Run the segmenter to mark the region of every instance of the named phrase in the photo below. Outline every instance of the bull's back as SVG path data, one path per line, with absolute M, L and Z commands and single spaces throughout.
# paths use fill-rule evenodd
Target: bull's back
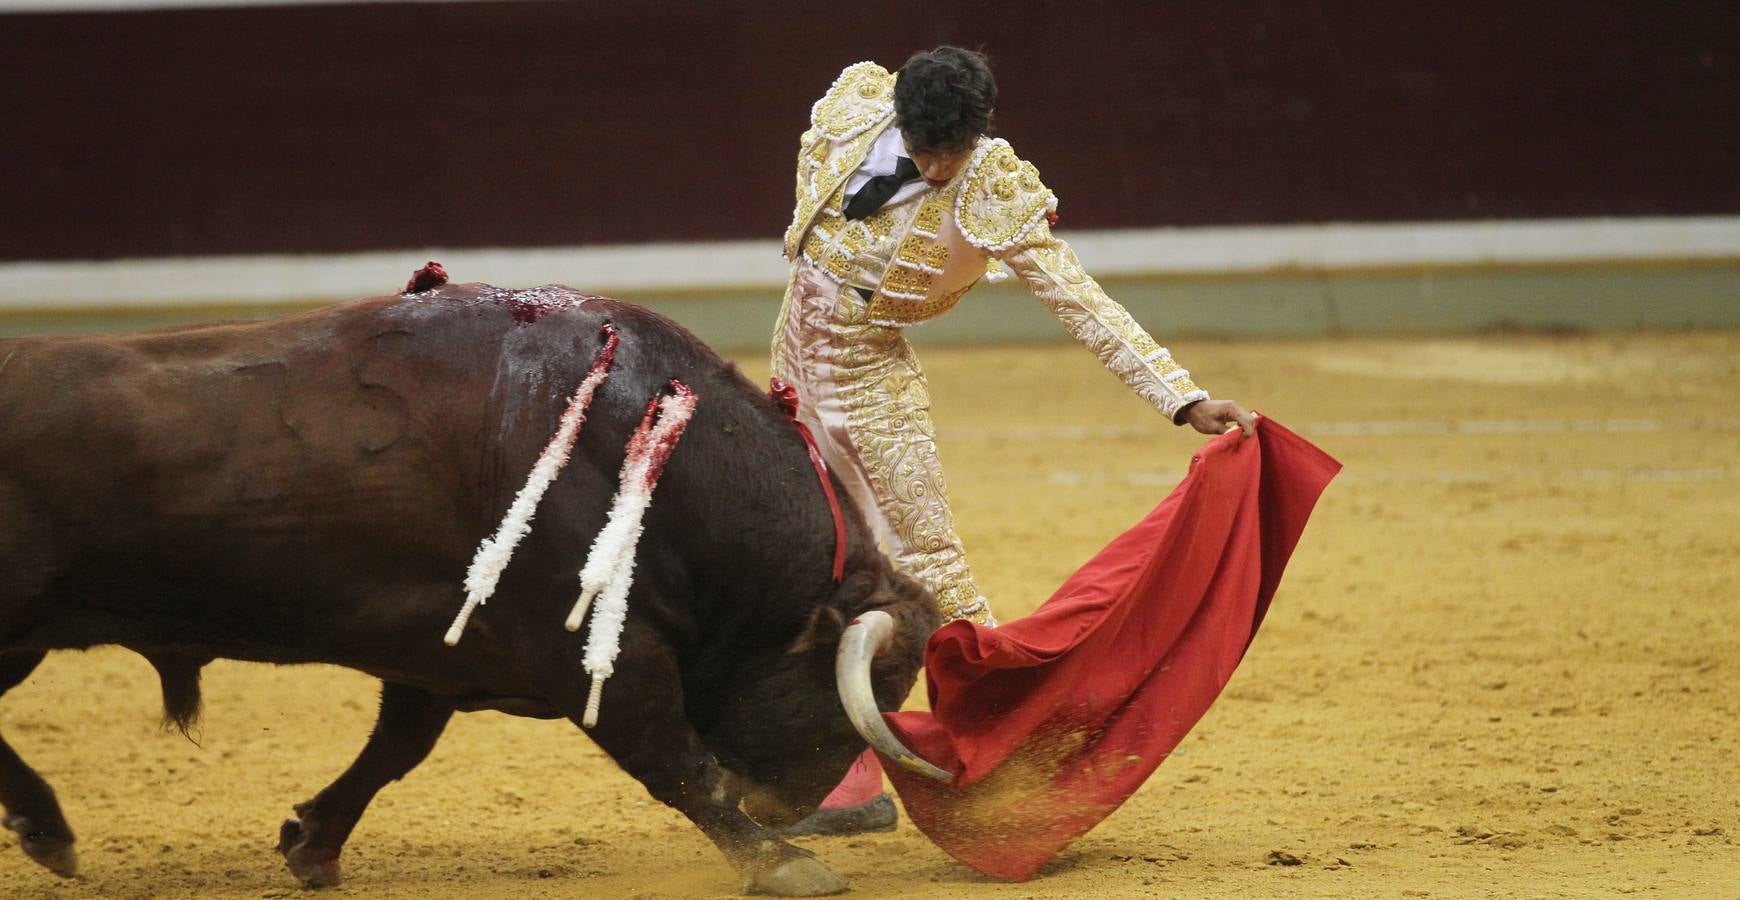
M 247 614 L 285 620 L 232 626 L 265 634 L 295 618 L 293 603 L 311 603 L 346 614 L 429 584 L 455 594 L 474 548 L 500 521 L 601 343 L 599 328 L 608 320 L 621 336 L 615 366 L 590 411 L 574 459 L 544 504 L 510 575 L 541 564 L 562 575 L 565 590 L 606 512 L 625 444 L 652 397 L 674 378 L 697 389 L 700 407 L 660 485 L 643 544 L 651 556 L 682 563 L 643 573 L 686 591 L 697 586 L 759 602 L 772 572 L 787 580 L 796 560 L 823 591 L 833 531 L 801 444 L 789 424 L 731 368 L 682 329 L 646 310 L 553 287 L 521 292 L 459 284 L 411 296 L 374 298 L 267 322 L 205 326 L 118 337 L 40 339 L 0 344 L 0 357 L 13 356 L 0 376 L 0 562 L 15 573 L 14 596 L 53 581 L 82 602 L 138 604 L 206 618 Z M 451 615 L 446 594 L 422 615 Z M 402 608 L 382 620 L 404 622 Z
M 459 540 L 449 525 L 464 462 L 442 458 L 441 442 L 478 430 L 488 379 L 475 374 L 489 347 L 472 347 L 472 377 L 463 377 L 464 365 L 433 367 L 407 351 L 420 337 L 390 314 L 403 300 L 376 298 L 267 322 L 203 326 L 115 337 L 44 338 L 9 342 L 0 352 L 11 357 L 0 381 L 0 555 L 29 538 L 32 567 L 51 570 L 86 594 L 112 591 L 122 583 L 147 597 L 155 584 L 187 585 L 214 578 L 236 584 L 298 582 L 335 589 L 367 562 L 378 570 L 411 557 L 423 565 L 442 553 L 432 545 Z M 448 402 L 432 417 L 417 393 L 439 390 Z

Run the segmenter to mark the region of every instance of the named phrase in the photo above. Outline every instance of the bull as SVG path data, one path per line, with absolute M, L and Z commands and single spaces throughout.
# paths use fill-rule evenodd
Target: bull
M 686 815 L 723 851 L 751 892 L 806 896 L 843 890 L 846 884 L 810 853 L 781 841 L 776 830 L 812 811 L 865 745 L 853 725 L 899 705 L 915 680 L 924 640 L 938 623 L 933 598 L 914 581 L 894 571 L 837 482 L 846 528 L 845 573 L 834 578 L 835 524 L 801 436 L 775 402 L 681 327 L 645 309 L 556 287 L 514 292 L 483 285 L 449 285 L 416 293 L 367 299 L 272 321 L 205 325 L 115 337 L 39 337 L 0 342 L 0 693 L 23 681 L 48 651 L 117 644 L 145 656 L 160 676 L 166 721 L 185 730 L 200 709 L 199 670 L 213 659 L 345 665 L 382 680 L 379 720 L 355 762 L 282 825 L 278 846 L 290 871 L 308 887 L 338 884 L 342 846 L 375 793 L 425 759 L 455 711 L 487 710 L 580 722 L 588 688 L 580 660 L 586 635 L 562 628 L 591 539 L 604 524 L 626 444 L 652 397 L 674 378 L 692 387 L 699 404 L 646 515 L 616 668 L 591 738 L 655 798 Z M 458 646 L 442 645 L 473 552 L 500 520 L 598 349 L 606 322 L 620 335 L 613 370 L 593 399 L 572 461 L 544 497 L 532 527 Z M 27 855 L 63 876 L 75 869 L 74 837 L 48 784 L 0 741 L 0 802 Z M 836 647 L 864 647 L 840 668 L 857 705 L 850 717 L 836 691 Z M 878 609 L 881 635 L 850 634 L 846 623 Z

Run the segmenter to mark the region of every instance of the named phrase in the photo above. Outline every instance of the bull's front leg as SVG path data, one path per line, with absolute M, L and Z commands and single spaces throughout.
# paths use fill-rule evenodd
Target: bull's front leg
M 598 724 L 588 733 L 626 771 L 642 783 L 653 797 L 684 814 L 716 844 L 741 874 L 745 893 L 784 896 L 820 896 L 844 892 L 848 883 L 809 852 L 786 843 L 775 832 L 756 823 L 739 809 L 739 799 L 730 788 L 731 777 L 716 761 L 684 714 L 683 694 L 676 661 L 666 652 L 639 652 L 627 646 L 614 676 L 608 681 Z M 577 713 L 571 717 L 578 724 L 582 717 Z
M 21 847 L 30 858 L 59 875 L 70 878 L 75 874 L 77 865 L 73 834 L 65 820 L 52 788 L 0 738 L 0 805 L 4 806 L 5 814 L 0 824 L 17 833 Z M 0 694 L 23 682 L 46 655 L 39 651 L 20 651 L 0 655 Z
M 334 886 L 341 882 L 339 856 L 345 842 L 374 795 L 387 784 L 404 776 L 430 753 L 453 712 L 452 706 L 417 688 L 384 681 L 381 694 L 381 707 L 375 728 L 359 756 L 342 775 L 313 798 L 294 807 L 299 818 L 286 820 L 281 828 L 278 849 L 285 857 L 289 870 L 308 887 Z

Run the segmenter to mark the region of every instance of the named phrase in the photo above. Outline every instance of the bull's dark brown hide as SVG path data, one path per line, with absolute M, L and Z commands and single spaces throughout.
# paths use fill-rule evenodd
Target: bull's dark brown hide
M 384 680 L 381 722 L 355 766 L 286 822 L 281 849 L 305 883 L 335 883 L 341 845 L 374 792 L 422 760 L 453 710 L 490 709 L 578 720 L 588 687 L 580 665 L 585 636 L 562 628 L 591 539 L 603 524 L 625 445 L 649 398 L 674 377 L 694 387 L 700 405 L 646 518 L 620 658 L 593 738 L 655 796 L 689 815 L 743 870 L 751 888 L 826 887 L 815 863 L 736 809 L 740 790 L 787 817 L 814 806 L 862 748 L 836 698 L 831 664 L 839 623 L 872 606 L 889 609 L 903 627 L 876 670 L 879 699 L 892 709 L 914 681 L 922 642 L 937 622 L 928 594 L 891 570 L 854 507 L 846 508 L 850 550 L 843 582 L 830 578 L 834 525 L 801 440 L 767 397 L 683 329 L 643 309 L 555 287 L 519 292 L 451 284 L 426 293 L 369 299 L 269 322 L 209 325 L 118 337 L 33 338 L 0 344 L 0 690 L 20 682 L 48 650 L 120 643 L 151 658 L 164 677 L 169 714 L 185 723 L 198 707 L 197 669 L 211 658 L 344 664 Z M 595 396 L 571 463 L 545 497 L 496 594 L 455 649 L 441 645 L 475 547 L 492 531 L 553 431 L 609 320 L 623 335 L 614 371 Z M 71 870 L 71 835 L 47 786 L 10 753 L 0 753 L 0 796 L 28 854 L 56 870 Z

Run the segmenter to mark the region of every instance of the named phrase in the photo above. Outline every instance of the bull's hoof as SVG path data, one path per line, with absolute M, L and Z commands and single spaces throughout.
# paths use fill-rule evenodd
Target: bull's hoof
M 848 882 L 834 873 L 824 864 L 813 857 L 799 856 L 790 859 L 767 871 L 746 875 L 743 887 L 744 893 L 753 894 L 792 897 L 808 897 L 838 894 L 847 891 Z
M 75 877 L 77 869 L 77 856 L 72 836 L 37 828 L 33 820 L 27 817 L 9 815 L 0 820 L 0 824 L 18 834 L 20 846 L 29 858 L 58 875 L 67 878 Z
M 335 887 L 341 884 L 340 866 L 337 857 L 322 857 L 306 846 L 306 840 L 299 819 L 287 819 L 281 826 L 277 850 L 285 857 L 287 869 L 307 888 Z

